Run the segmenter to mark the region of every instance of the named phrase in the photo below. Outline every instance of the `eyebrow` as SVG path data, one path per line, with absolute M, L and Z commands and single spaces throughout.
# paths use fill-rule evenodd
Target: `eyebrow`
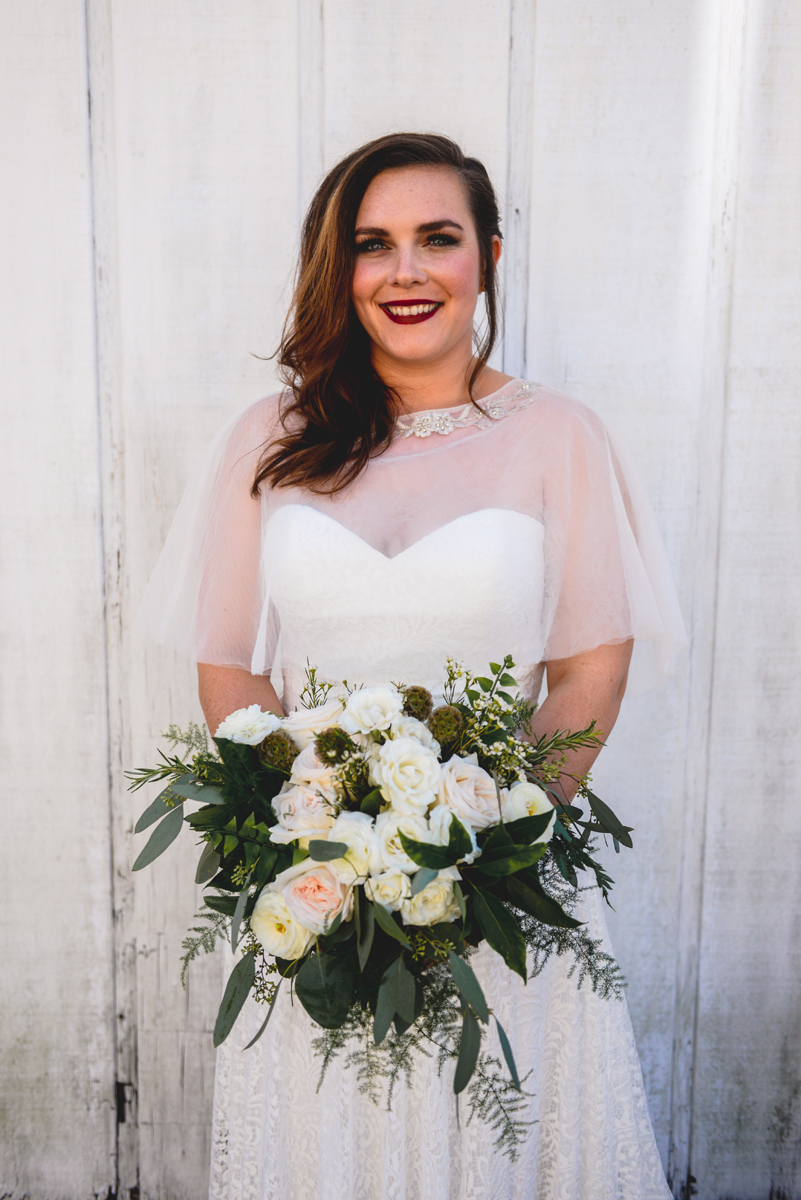
M 448 218 L 425 223 L 418 226 L 416 232 L 419 233 L 425 233 L 434 232 L 443 228 L 448 227 L 464 232 L 463 227 L 458 223 Z M 385 229 L 378 227 L 360 227 L 355 230 L 355 236 L 363 236 L 367 235 L 375 237 L 381 237 L 385 238 L 390 236 L 389 232 Z

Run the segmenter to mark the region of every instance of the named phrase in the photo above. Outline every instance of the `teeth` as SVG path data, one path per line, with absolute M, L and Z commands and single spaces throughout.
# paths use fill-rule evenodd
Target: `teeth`
M 438 306 L 437 302 L 436 303 L 424 304 L 408 306 L 399 306 L 387 305 L 388 311 L 393 315 L 399 316 L 412 315 L 419 315 L 434 311 Z

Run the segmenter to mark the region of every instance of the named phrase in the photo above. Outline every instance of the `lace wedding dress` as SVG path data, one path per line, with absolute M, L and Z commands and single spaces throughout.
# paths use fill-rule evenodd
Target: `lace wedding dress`
M 255 404 L 222 431 L 190 486 L 145 599 L 139 622 L 159 639 L 202 661 L 273 672 L 287 710 L 297 705 L 307 659 L 323 678 L 355 684 L 414 681 L 440 691 L 446 655 L 479 671 L 511 652 L 520 685 L 533 697 L 539 693 L 544 663 L 610 642 L 637 638 L 633 672 L 639 687 L 663 674 L 684 637 L 681 619 L 647 498 L 598 419 L 586 407 L 549 390 L 515 379 L 481 404 L 400 418 L 392 444 L 342 495 L 326 498 L 291 488 L 249 493 L 260 449 L 277 431 L 279 397 Z M 468 1124 L 465 1097 L 457 1123 L 450 1065 L 439 1075 L 435 1061 L 420 1055 L 410 1087 L 398 1087 L 390 1111 L 363 1095 L 342 1054 L 331 1065 L 319 1090 L 320 1061 L 311 1048 L 316 1029 L 300 1005 L 282 990 L 266 1034 L 251 1050 L 244 1049 L 263 1021 L 264 1009 L 250 1000 L 217 1057 L 210 1200 L 665 1200 L 669 1197 L 647 1111 L 641 1074 L 625 1001 L 601 999 L 570 977 L 571 959 L 554 957 L 526 986 L 484 945 L 472 961 L 490 1003 L 507 1031 L 530 1099 L 530 1130 L 516 1163 L 494 1150 L 494 1132 L 476 1118 Z M 601 903 L 593 891 L 582 896 L 577 913 L 592 937 L 607 938 Z

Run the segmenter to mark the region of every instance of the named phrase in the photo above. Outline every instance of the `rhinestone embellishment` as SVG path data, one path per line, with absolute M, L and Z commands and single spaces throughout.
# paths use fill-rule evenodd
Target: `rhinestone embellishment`
M 396 419 L 396 436 L 407 438 L 411 436 L 425 438 L 434 433 L 446 436 L 457 428 L 474 427 L 481 429 L 489 428 L 498 421 L 526 407 L 533 402 L 538 384 L 524 383 L 507 397 L 494 401 L 482 411 L 469 403 L 453 409 L 429 410 L 403 415 Z

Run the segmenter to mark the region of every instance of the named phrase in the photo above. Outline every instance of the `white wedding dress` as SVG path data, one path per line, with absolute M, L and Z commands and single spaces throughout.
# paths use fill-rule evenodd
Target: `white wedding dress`
M 684 638 L 681 620 L 647 499 L 594 413 L 567 398 L 517 379 L 482 402 L 483 413 L 469 406 L 402 418 L 390 448 L 344 493 L 332 498 L 290 489 L 248 493 L 260 447 L 276 433 L 277 398 L 254 405 L 222 431 L 187 494 L 144 602 L 140 625 L 198 660 L 244 667 L 282 683 L 285 709 L 296 706 L 308 660 L 323 678 L 358 684 L 413 681 L 439 691 L 447 655 L 479 671 L 511 652 L 518 680 L 531 696 L 539 693 L 544 662 L 609 642 L 637 638 L 635 672 L 641 685 L 661 674 Z M 439 1075 L 434 1061 L 420 1056 L 410 1087 L 399 1086 L 389 1112 L 360 1093 L 355 1071 L 335 1058 L 318 1092 L 320 1062 L 310 1046 L 317 1027 L 283 989 L 266 1033 L 251 1050 L 243 1050 L 263 1020 L 264 1008 L 250 1000 L 218 1055 L 209 1200 L 665 1200 L 669 1197 L 650 1123 L 626 1001 L 600 998 L 570 977 L 571 959 L 554 957 L 526 986 L 484 945 L 472 961 L 491 1005 L 509 1035 L 530 1099 L 530 1129 L 516 1163 L 494 1150 L 494 1132 L 477 1118 L 468 1123 L 465 1099 L 457 1122 L 450 1065 Z M 601 903 L 595 891 L 583 895 L 577 913 L 594 937 L 607 938 Z M 488 1049 L 500 1053 L 492 1032 Z

